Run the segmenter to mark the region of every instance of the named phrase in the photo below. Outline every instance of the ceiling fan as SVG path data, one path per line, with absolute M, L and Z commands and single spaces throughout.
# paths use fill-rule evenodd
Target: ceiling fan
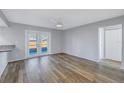
M 54 22 L 57 29 L 63 29 L 63 23 L 61 18 L 57 18 L 59 19 L 52 19 L 53 23 Z

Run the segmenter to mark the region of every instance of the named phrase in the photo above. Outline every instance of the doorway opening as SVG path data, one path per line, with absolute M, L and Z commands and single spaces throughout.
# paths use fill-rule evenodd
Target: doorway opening
M 25 41 L 26 49 L 26 53 L 27 57 L 26 58 L 34 57 L 44 55 L 48 55 L 50 52 L 50 33 L 49 32 L 37 31 L 26 31 L 26 36 L 25 34 L 26 38 L 26 43 Z
M 122 59 L 122 25 L 120 24 L 118 25 L 111 26 L 105 27 L 103 27 L 99 28 L 99 61 L 102 63 L 99 63 L 107 66 L 110 66 L 116 68 L 120 68 Z

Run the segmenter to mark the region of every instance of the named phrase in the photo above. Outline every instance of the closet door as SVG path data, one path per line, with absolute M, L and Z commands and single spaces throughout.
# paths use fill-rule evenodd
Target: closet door
M 110 59 L 118 61 L 121 61 L 122 45 L 122 30 L 120 29 L 112 29 L 114 30 L 109 30 L 105 31 L 105 57 L 106 59 Z

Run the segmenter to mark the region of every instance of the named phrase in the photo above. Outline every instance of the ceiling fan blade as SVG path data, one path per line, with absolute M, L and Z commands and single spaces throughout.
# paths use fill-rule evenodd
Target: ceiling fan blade
M 58 23 L 55 19 L 51 19 L 51 21 L 57 24 Z

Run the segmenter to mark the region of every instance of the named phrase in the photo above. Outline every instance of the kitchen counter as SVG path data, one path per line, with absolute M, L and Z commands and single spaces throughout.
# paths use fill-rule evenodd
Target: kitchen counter
M 7 58 L 8 58 L 7 55 L 8 57 L 8 52 L 11 52 L 13 49 L 14 51 L 15 45 L 0 45 L 0 78 L 2 74 L 6 67 L 8 63 Z
M 15 45 L 0 45 L 0 52 L 7 52 L 12 51 L 15 47 Z

